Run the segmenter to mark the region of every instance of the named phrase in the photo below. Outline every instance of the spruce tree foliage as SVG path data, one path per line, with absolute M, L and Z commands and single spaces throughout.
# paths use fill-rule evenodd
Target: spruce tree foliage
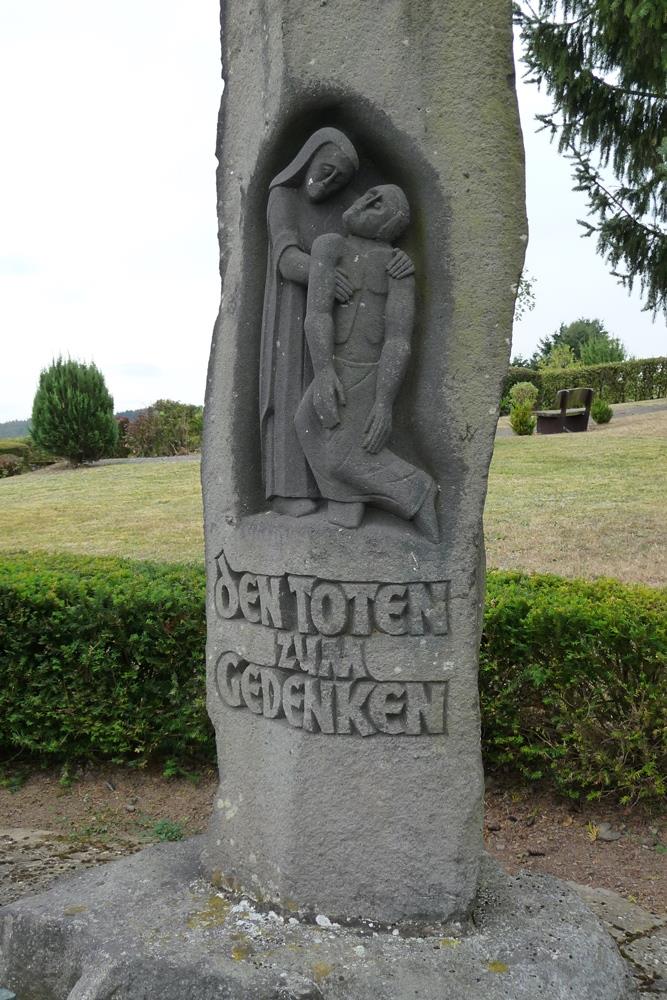
M 113 409 L 113 400 L 106 387 L 103 375 L 95 365 L 58 357 L 49 367 L 41 372 L 32 412 L 32 438 L 37 445 L 52 453 L 66 458 L 75 465 L 113 454 L 117 443 L 118 431 Z
M 607 259 L 613 272 L 629 290 L 638 280 L 647 308 L 656 311 L 667 307 L 667 38 L 666 0 L 533 0 L 522 0 L 515 4 L 515 18 L 520 27 L 530 80 L 545 85 L 554 105 L 550 113 L 536 116 L 558 141 L 559 151 L 571 159 L 576 190 L 586 192 L 589 208 L 589 221 L 579 220 L 587 236 L 596 235 L 598 252 Z

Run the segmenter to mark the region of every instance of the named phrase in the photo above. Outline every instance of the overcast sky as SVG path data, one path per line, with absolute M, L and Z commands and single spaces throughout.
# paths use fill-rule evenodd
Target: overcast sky
M 221 88 L 217 0 L 0 0 L 0 137 L 0 328 L 3 348 L 0 369 L 0 420 L 28 417 L 40 369 L 59 353 L 94 362 L 103 370 L 118 410 L 144 406 L 160 397 L 202 402 L 211 331 L 219 298 L 215 206 L 215 127 Z M 536 308 L 515 327 L 513 353 L 530 354 L 541 336 L 580 316 L 597 317 L 638 357 L 667 353 L 665 323 L 642 311 L 638 294 L 631 297 L 609 275 L 591 240 L 581 240 L 576 220 L 586 212 L 582 196 L 571 192 L 569 168 L 543 134 L 535 135 L 532 115 L 546 102 L 533 87 L 520 86 L 520 98 L 526 144 L 530 233 L 527 268 L 535 280 Z

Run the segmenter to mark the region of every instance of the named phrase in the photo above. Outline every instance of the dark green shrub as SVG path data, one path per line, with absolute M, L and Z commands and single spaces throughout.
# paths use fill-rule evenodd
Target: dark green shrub
M 484 746 L 487 765 L 505 768 L 528 778 L 546 778 L 562 791 L 571 794 L 584 793 L 592 798 L 611 793 L 628 802 L 644 799 L 660 802 L 667 788 L 667 591 L 624 585 L 612 580 L 585 581 L 510 573 L 489 574 L 480 670 Z
M 157 565 L 112 559 L 28 554 L 0 558 L 0 752 L 13 753 L 20 749 L 54 759 L 95 758 L 137 762 L 155 756 L 175 762 L 203 754 L 213 756 L 213 735 L 205 710 L 204 647 L 205 642 L 204 575 L 201 567 Z M 627 802 L 664 800 L 667 761 L 667 592 L 602 580 L 593 582 L 511 573 L 489 573 L 480 669 L 485 766 L 505 770 L 529 779 L 545 779 L 568 795 L 614 795 Z
M 499 412 L 501 416 L 508 415 L 510 411 L 510 400 L 509 395 L 506 395 L 501 398 Z
M 204 705 L 204 577 L 200 567 L 154 565 L 113 559 L 31 554 L 0 559 L 0 750 L 9 748 L 62 757 L 101 757 L 127 761 L 156 756 L 181 757 L 203 750 L 210 753 L 213 744 Z
M 113 412 L 113 400 L 106 387 L 103 375 L 94 365 L 58 358 L 49 368 L 42 371 L 33 404 L 31 437 L 37 446 L 66 458 L 75 465 L 113 454 L 117 439 L 117 427 Z
M 7 453 L 0 455 L 0 478 L 6 478 L 20 474 L 23 470 L 24 466 L 23 462 L 20 456 Z
M 594 421 L 599 424 L 609 423 L 612 418 L 613 414 L 611 406 L 603 399 L 598 397 L 593 400 L 591 407 L 591 415 Z

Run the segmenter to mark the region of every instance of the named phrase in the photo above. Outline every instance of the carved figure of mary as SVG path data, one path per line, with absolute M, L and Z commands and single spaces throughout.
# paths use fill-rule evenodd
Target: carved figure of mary
M 268 257 L 263 316 L 260 370 L 260 408 L 263 474 L 266 496 L 277 510 L 298 516 L 314 509 L 318 490 L 299 442 L 294 425 L 294 416 L 313 374 L 304 334 L 304 324 L 311 248 L 315 238 L 324 233 L 341 231 L 343 212 L 349 203 L 336 197 L 351 181 L 359 165 L 356 149 L 343 133 L 333 128 L 322 128 L 311 136 L 291 163 L 271 181 L 267 213 L 268 237 Z M 342 275 L 336 289 L 344 302 L 350 292 Z
M 263 315 L 260 368 L 260 412 L 263 478 L 266 496 L 279 513 L 301 516 L 315 510 L 319 492 L 298 438 L 294 422 L 296 411 L 313 377 L 313 372 L 304 331 L 311 248 L 315 239 L 326 233 L 343 233 L 342 214 L 358 197 L 350 184 L 359 167 L 358 155 L 351 141 L 340 130 L 330 127 L 316 130 L 289 165 L 271 181 L 267 208 L 268 256 Z M 398 279 L 413 273 L 412 261 L 399 250 L 388 267 L 389 274 Z M 336 300 L 343 303 L 349 301 L 353 290 L 347 277 L 340 269 L 336 274 Z

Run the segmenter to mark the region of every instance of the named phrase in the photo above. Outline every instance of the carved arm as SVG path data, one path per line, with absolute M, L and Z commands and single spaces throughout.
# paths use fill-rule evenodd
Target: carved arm
M 280 257 L 279 264 L 279 270 L 282 277 L 289 280 L 305 286 L 308 285 L 311 257 L 296 246 L 289 246 L 283 252 Z
M 375 403 L 370 412 L 364 428 L 363 447 L 372 454 L 379 452 L 386 443 L 392 431 L 392 410 L 394 401 L 404 378 L 410 355 L 410 343 L 414 322 L 415 281 L 413 277 L 409 276 L 401 279 L 390 279 L 385 315 L 386 319 L 385 341 L 382 350 L 378 368 Z
M 338 404 L 345 405 L 345 396 L 343 387 L 335 372 L 333 360 L 334 330 L 333 310 L 336 297 L 336 265 L 344 245 L 343 238 L 333 233 L 316 238 L 312 248 L 310 274 L 304 328 L 313 364 L 315 376 L 313 382 L 313 407 L 325 427 L 332 428 L 339 423 Z

